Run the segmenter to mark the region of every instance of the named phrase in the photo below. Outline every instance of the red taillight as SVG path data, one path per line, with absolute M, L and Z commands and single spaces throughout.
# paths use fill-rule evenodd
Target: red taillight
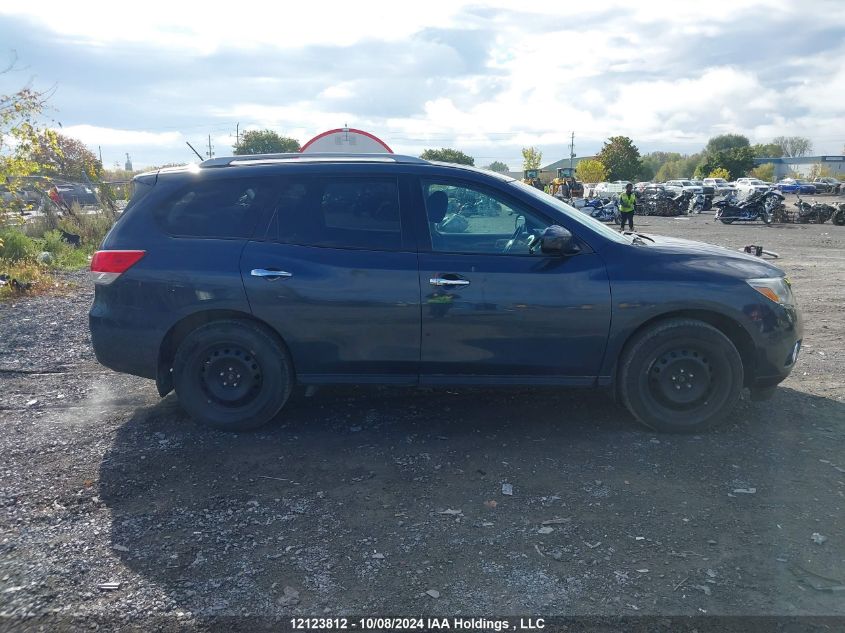
M 141 250 L 115 250 L 113 251 L 97 251 L 94 255 L 91 262 L 91 272 L 123 273 L 145 256 L 145 251 Z
M 107 250 L 105 251 L 97 251 L 92 258 L 90 269 L 94 275 L 94 281 L 98 283 L 109 284 L 144 257 L 146 251 L 140 250 Z

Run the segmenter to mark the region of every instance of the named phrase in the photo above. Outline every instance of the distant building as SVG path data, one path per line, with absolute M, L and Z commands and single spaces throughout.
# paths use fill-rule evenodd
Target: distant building
M 796 173 L 802 177 L 809 177 L 814 165 L 820 165 L 828 168 L 834 177 L 840 177 L 845 175 L 845 156 L 839 155 L 825 155 L 821 156 L 788 157 L 774 158 L 754 158 L 755 165 L 774 164 L 774 179 L 779 180 L 786 177 L 791 173 Z
M 557 168 L 568 168 L 570 165 L 570 158 L 566 157 L 540 168 L 540 178 L 543 183 L 547 184 L 557 177 Z M 577 177 L 577 167 L 579 163 L 584 160 L 595 159 L 595 156 L 574 157 L 571 162 L 572 166 L 576 169 L 576 179 Z M 523 171 L 509 171 L 508 175 L 517 179 L 522 179 L 523 175 Z
M 126 159 L 125 166 L 124 166 L 126 171 L 133 171 L 133 168 L 131 160 L 129 153 L 126 153 Z
M 554 173 L 556 175 L 558 168 L 566 168 L 570 167 L 570 158 L 566 157 L 554 162 L 541 168 L 541 171 Z M 595 159 L 595 156 L 582 156 L 580 157 L 574 157 L 571 161 L 572 166 L 576 169 L 576 176 L 577 174 L 577 166 L 581 161 Z

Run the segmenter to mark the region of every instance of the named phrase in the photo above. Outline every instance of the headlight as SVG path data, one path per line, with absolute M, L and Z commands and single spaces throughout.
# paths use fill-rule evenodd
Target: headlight
M 793 305 L 794 301 L 790 283 L 787 277 L 777 277 L 773 278 L 767 278 L 749 279 L 745 281 L 758 292 L 774 302 L 784 305 Z

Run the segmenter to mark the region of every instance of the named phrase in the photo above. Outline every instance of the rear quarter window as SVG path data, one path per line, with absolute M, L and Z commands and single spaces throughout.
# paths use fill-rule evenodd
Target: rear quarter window
M 230 179 L 199 180 L 178 189 L 158 206 L 154 213 L 157 224 L 167 233 L 174 236 L 208 238 L 246 238 L 250 237 L 262 213 L 266 203 L 271 198 L 273 185 L 271 179 L 234 178 Z
M 323 247 L 374 250 L 402 250 L 402 236 L 397 178 L 361 176 L 353 178 L 326 178 L 318 177 L 286 179 L 280 187 L 276 212 L 269 230 L 273 238 L 281 242 Z

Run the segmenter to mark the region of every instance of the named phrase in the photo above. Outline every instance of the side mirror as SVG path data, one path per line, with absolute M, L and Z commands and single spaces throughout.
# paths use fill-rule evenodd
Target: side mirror
M 558 225 L 552 225 L 545 229 L 540 238 L 540 245 L 542 254 L 556 254 L 563 255 L 571 252 L 573 244 L 573 237 L 570 231 L 565 228 Z

